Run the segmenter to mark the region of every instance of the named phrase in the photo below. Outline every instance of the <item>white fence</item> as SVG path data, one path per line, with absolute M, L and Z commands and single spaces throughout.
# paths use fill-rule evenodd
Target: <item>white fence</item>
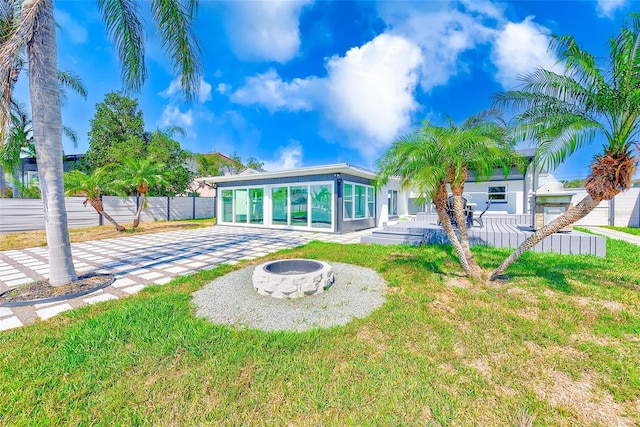
M 639 207 L 640 188 L 632 188 L 619 194 L 611 201 L 603 201 L 588 215 L 574 224 L 581 226 L 596 226 L 607 225 L 636 227 L 640 227 L 640 205 Z M 581 201 L 587 194 L 586 190 L 582 189 L 569 189 L 564 191 L 578 192 L 571 198 L 574 205 Z
M 214 216 L 214 198 L 204 197 L 149 197 L 147 205 L 141 216 L 141 221 L 172 220 L 209 218 Z M 43 230 L 45 227 L 42 201 L 38 199 L 20 199 L 0 198 L 0 234 L 6 233 L 37 230 Z M 67 213 L 67 221 L 70 228 L 93 226 L 100 224 L 100 215 L 88 204 L 83 206 L 84 197 L 65 198 Z M 120 223 L 131 223 L 137 208 L 137 197 L 131 197 L 123 199 L 111 196 L 103 196 L 104 211 Z M 105 220 L 105 225 L 110 223 Z

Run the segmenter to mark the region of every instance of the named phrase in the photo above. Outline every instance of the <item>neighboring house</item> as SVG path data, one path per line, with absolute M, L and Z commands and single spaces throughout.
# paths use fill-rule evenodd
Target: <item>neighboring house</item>
M 26 186 L 31 185 L 28 183 L 34 183 L 34 185 L 38 185 L 37 183 L 39 179 L 36 159 L 33 157 L 25 157 L 21 159 L 21 164 L 17 175 L 21 184 Z M 74 155 L 65 155 L 63 159 L 63 167 L 65 172 L 75 169 L 84 156 L 84 154 L 78 154 Z M 7 187 L 11 187 L 11 183 L 14 178 L 0 167 L 0 173 L 3 173 L 4 180 Z

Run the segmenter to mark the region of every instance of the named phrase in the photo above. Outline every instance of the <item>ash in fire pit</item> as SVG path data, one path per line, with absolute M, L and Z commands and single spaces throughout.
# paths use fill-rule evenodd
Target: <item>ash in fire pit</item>
M 256 267 L 253 274 L 253 285 L 259 294 L 279 298 L 297 298 L 322 292 L 334 282 L 334 277 L 330 266 L 326 262 L 301 259 L 290 259 L 292 260 L 271 261 Z

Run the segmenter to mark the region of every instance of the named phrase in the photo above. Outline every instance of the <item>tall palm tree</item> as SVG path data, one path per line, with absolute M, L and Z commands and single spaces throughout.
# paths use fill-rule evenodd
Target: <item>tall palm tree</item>
M 142 212 L 147 206 L 147 194 L 150 188 L 156 185 L 169 185 L 168 178 L 169 172 L 164 163 L 156 163 L 153 158 L 142 159 L 136 158 L 124 159 L 122 164 L 117 166 L 113 174 L 119 178 L 118 183 L 120 187 L 134 187 L 137 193 L 140 198 L 132 226 L 133 229 L 137 228 L 140 222 L 140 217 Z
M 475 278 L 482 278 L 482 272 L 470 250 L 465 216 L 462 200 L 464 185 L 470 171 L 474 173 L 477 180 L 485 180 L 490 178 L 498 167 L 503 167 L 506 175 L 518 158 L 511 148 L 508 128 L 495 111 L 487 111 L 467 119 L 459 126 L 448 117 L 448 126 L 438 126 L 425 120 L 422 128 L 407 136 L 398 139 L 378 164 L 378 180 L 382 185 L 392 176 L 400 177 L 403 188 L 414 188 L 433 201 L 441 223 L 458 256 L 461 265 L 467 274 Z M 456 234 L 447 210 L 447 183 L 452 190 L 454 202 L 454 213 L 460 238 Z
M 102 216 L 114 225 L 117 231 L 121 232 L 125 232 L 125 227 L 118 224 L 118 222 L 105 212 L 101 198 L 102 191 L 106 189 L 113 181 L 111 177 L 104 168 L 96 168 L 90 175 L 76 169 L 65 174 L 64 178 L 65 186 L 65 195 L 70 196 L 82 195 L 86 198 L 82 205 L 89 204 Z
M 497 278 L 526 251 L 548 236 L 586 216 L 602 201 L 611 199 L 620 192 L 630 188 L 633 175 L 637 167 L 637 140 L 640 129 L 640 14 L 631 14 L 623 25 L 618 36 L 609 40 L 609 53 L 604 62 L 579 47 L 573 36 L 553 36 L 550 47 L 565 64 L 564 74 L 560 74 L 544 69 L 522 77 L 523 84 L 519 89 L 496 95 L 496 105 L 503 107 L 511 107 L 520 113 L 515 116 L 521 124 L 520 137 L 537 143 L 537 165 L 554 168 L 575 151 L 596 141 L 604 143 L 602 152 L 594 157 L 591 163 L 591 173 L 584 183 L 588 196 L 550 223 L 539 229 L 514 251 L 490 276 L 490 280 Z
M 0 93 L 4 94 L 11 77 L 12 64 L 21 48 L 26 45 L 32 106 L 32 115 L 45 217 L 50 269 L 49 284 L 56 286 L 75 280 L 77 276 L 73 265 L 69 240 L 64 195 L 62 157 L 62 133 L 60 99 L 56 75 L 56 39 L 53 15 L 53 0 L 23 0 L 18 7 L 16 0 L 8 1 L 19 10 L 19 18 L 0 47 Z M 199 49 L 192 31 L 192 24 L 197 6 L 197 0 L 153 0 L 148 3 L 163 46 L 173 60 L 175 73 L 180 75 L 181 83 L 187 99 L 192 99 L 199 87 L 200 75 Z M 122 76 L 126 89 L 139 90 L 146 78 L 144 41 L 146 36 L 140 19 L 138 3 L 130 0 L 96 0 L 106 23 L 109 36 L 114 40 L 122 65 Z M 2 128 L 6 126 L 7 120 L 6 109 L 0 108 Z M 4 95 L 0 100 L 5 101 Z

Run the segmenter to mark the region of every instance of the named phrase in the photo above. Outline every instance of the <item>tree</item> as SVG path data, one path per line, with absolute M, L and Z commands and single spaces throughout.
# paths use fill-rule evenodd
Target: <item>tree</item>
M 169 171 L 163 163 L 158 163 L 154 158 L 140 159 L 135 157 L 130 159 L 124 159 L 122 164 L 117 166 L 115 172 L 119 179 L 118 185 L 123 189 L 130 188 L 135 188 L 135 190 L 140 197 L 137 210 L 134 218 L 132 228 L 137 228 L 140 222 L 140 217 L 143 209 L 147 208 L 147 195 L 152 187 L 159 185 L 168 185 Z
M 0 80 L 3 106 L 0 130 L 6 128 L 8 100 L 5 96 L 12 82 L 13 63 L 20 50 L 26 45 L 29 68 L 30 95 L 32 106 L 32 115 L 45 218 L 47 241 L 49 250 L 50 284 L 56 286 L 76 280 L 68 234 L 64 196 L 62 157 L 62 134 L 60 100 L 56 76 L 56 49 L 55 26 L 53 18 L 53 0 L 23 0 L 21 4 L 10 0 L 4 4 L 20 13 L 16 25 L 11 25 L 7 37 L 3 37 L 0 49 Z M 156 0 L 150 2 L 153 20 L 156 25 L 164 49 L 169 53 L 187 98 L 191 100 L 198 91 L 200 79 L 199 50 L 191 29 L 197 3 L 195 0 L 169 0 L 160 2 Z M 145 80 L 146 75 L 144 42 L 145 38 L 137 3 L 111 0 L 98 0 L 98 5 L 106 22 L 108 33 L 115 42 L 122 65 L 122 77 L 126 88 L 138 91 Z
M 482 272 L 470 250 L 462 198 L 469 171 L 473 171 L 478 180 L 489 179 L 498 167 L 502 167 L 506 173 L 518 162 L 518 158 L 511 148 L 508 136 L 508 129 L 495 112 L 486 112 L 469 118 L 459 127 L 448 117 L 448 126 L 437 126 L 430 122 L 424 121 L 422 128 L 395 141 L 385 155 L 378 163 L 378 185 L 385 185 L 391 177 L 400 177 L 403 188 L 414 188 L 421 194 L 423 199 L 430 198 L 433 202 L 444 230 L 453 246 L 465 273 L 475 278 L 481 278 Z M 447 183 L 451 188 L 454 200 L 454 212 L 460 238 L 456 233 L 447 210 Z
M 22 162 L 22 155 L 34 154 L 35 149 L 34 145 L 31 120 L 24 106 L 15 102 L 11 102 L 11 124 L 7 133 L 7 137 L 0 149 L 0 164 L 4 170 L 12 175 L 12 197 L 17 198 L 21 196 L 19 185 L 22 182 L 20 174 Z
M 91 169 L 104 167 L 110 164 L 118 164 L 124 158 L 146 158 L 144 123 L 142 111 L 138 107 L 138 100 L 124 96 L 121 92 L 111 92 L 106 94 L 103 102 L 96 104 L 96 113 L 90 121 L 90 130 L 88 134 L 88 140 L 89 146 L 85 156 L 86 161 Z
M 575 179 L 571 180 L 561 180 L 562 183 L 564 188 L 582 188 L 584 185 L 584 180 L 582 179 Z
M 70 196 L 82 195 L 86 198 L 82 205 L 89 203 L 96 211 L 99 214 L 105 218 L 114 225 L 117 231 L 121 232 L 125 232 L 125 227 L 118 224 L 110 215 L 105 212 L 101 198 L 102 190 L 107 187 L 113 182 L 112 178 L 104 168 L 97 168 L 91 174 L 87 174 L 79 170 L 75 170 L 65 173 L 64 182 L 65 180 L 65 195 Z
M 597 58 L 581 48 L 572 36 L 553 36 L 550 47 L 566 65 L 563 75 L 544 69 L 522 77 L 523 85 L 517 90 L 509 91 L 496 95 L 496 106 L 510 107 L 519 112 L 516 117 L 520 124 L 520 138 L 532 141 L 537 145 L 536 162 L 539 166 L 556 167 L 569 155 L 597 140 L 604 141 L 603 152 L 595 156 L 591 163 L 591 173 L 583 183 L 588 194 L 584 199 L 551 222 L 539 229 L 523 242 L 490 276 L 490 280 L 496 279 L 525 252 L 550 235 L 586 216 L 603 200 L 610 200 L 620 192 L 630 188 L 637 163 L 636 143 L 640 127 L 640 15 L 632 13 L 622 27 L 618 36 L 609 40 L 609 51 L 606 61 L 599 62 Z
M 126 158 L 146 158 L 151 157 L 167 166 L 170 170 L 169 178 L 166 185 L 156 187 L 151 195 L 174 195 L 183 193 L 193 178 L 191 173 L 185 165 L 190 155 L 173 137 L 176 133 L 185 136 L 185 131 L 181 127 L 175 126 L 148 132 L 144 130 L 144 123 L 142 111 L 138 107 L 138 100 L 127 97 L 120 92 L 111 92 L 106 95 L 104 101 L 96 105 L 96 113 L 90 122 L 91 126 L 89 133 L 89 146 L 85 158 L 89 171 L 95 168 L 108 167 L 122 163 Z
M 18 174 L 22 162 L 21 158 L 23 154 L 28 156 L 35 157 L 35 147 L 33 143 L 32 123 L 25 106 L 13 98 L 13 88 L 25 66 L 24 47 L 14 54 L 7 71 L 5 84 L 3 88 L 3 106 L 9 109 L 3 113 L 3 126 L 0 130 L 1 139 L 0 144 L 0 171 L 2 175 L 6 171 L 13 175 L 12 197 L 20 197 L 21 193 L 22 178 Z M 0 8 L 0 41 L 3 45 L 10 39 L 13 28 L 19 19 L 19 2 L 12 0 L 3 2 Z M 57 74 L 60 93 L 62 98 L 66 98 L 66 91 L 69 87 L 86 99 L 87 91 L 81 79 L 70 71 L 58 70 Z M 77 145 L 77 139 L 75 131 L 63 125 L 63 133 L 69 137 L 73 143 Z M 0 177 L 0 183 L 4 182 L 3 177 Z
M 174 128 L 163 129 L 148 133 L 149 143 L 147 144 L 145 156 L 165 165 L 166 169 L 163 182 L 158 183 L 156 187 L 152 189 L 149 195 L 173 196 L 184 193 L 187 188 L 194 177 L 192 172 L 186 166 L 187 162 L 191 155 L 188 151 L 182 149 L 179 143 L 171 137 L 175 132 L 185 132 L 180 128 Z

